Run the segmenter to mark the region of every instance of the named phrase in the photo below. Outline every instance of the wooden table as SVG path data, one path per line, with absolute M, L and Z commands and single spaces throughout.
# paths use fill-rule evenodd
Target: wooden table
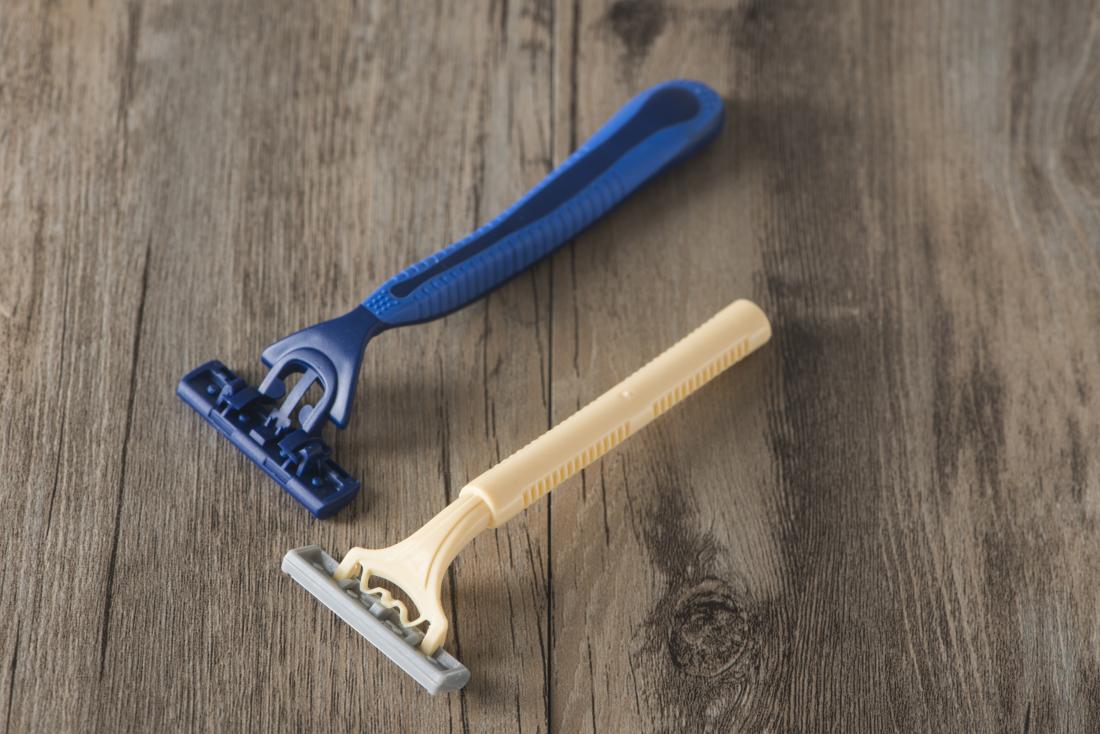
M 1100 8 L 1090 2 L 661 2 L 100 2 L 67 1 L 0 6 L 0 569 L 0 719 L 9 731 L 342 730 L 413 731 L 1095 730 L 1100 714 L 1100 120 Z M 335 520 L 314 521 L 174 397 L 181 374 L 213 356 L 259 379 L 258 352 L 276 337 L 348 309 L 391 273 L 471 231 L 536 182 L 637 90 L 669 77 L 699 77 L 726 97 L 727 125 L 714 147 L 643 191 L 571 245 L 482 301 L 441 321 L 384 335 L 369 348 L 351 427 L 334 435 L 337 456 L 358 472 L 369 492 Z M 448 646 L 474 673 L 462 694 L 431 698 L 278 570 L 286 549 L 316 542 L 334 553 L 398 541 L 444 505 L 466 481 L 563 418 L 736 297 L 754 298 L 774 320 L 772 343 L 504 529 L 483 535 L 458 561 L 446 591 L 455 626 Z

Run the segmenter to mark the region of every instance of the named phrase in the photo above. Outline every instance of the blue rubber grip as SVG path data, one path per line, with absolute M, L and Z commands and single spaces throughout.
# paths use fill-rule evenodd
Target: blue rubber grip
M 391 278 L 361 304 L 385 324 L 395 326 L 436 319 L 464 306 L 503 283 L 563 245 L 646 182 L 671 165 L 691 155 L 714 138 L 723 124 L 723 102 L 714 90 L 699 82 L 679 80 L 656 85 L 632 99 L 577 151 L 505 212 L 467 237 L 430 256 Z

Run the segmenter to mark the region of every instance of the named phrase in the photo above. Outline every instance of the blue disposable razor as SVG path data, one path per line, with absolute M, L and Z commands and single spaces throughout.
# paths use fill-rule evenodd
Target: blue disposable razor
M 390 328 L 437 319 L 467 305 L 558 249 L 655 175 L 692 154 L 716 136 L 723 122 L 723 101 L 710 87 L 695 81 L 670 81 L 650 88 L 627 103 L 591 139 L 505 212 L 473 233 L 392 277 L 349 313 L 296 332 L 265 348 L 260 359 L 270 369 L 258 388 L 250 385 L 218 360 L 207 362 L 187 374 L 178 385 L 177 394 L 316 517 L 327 517 L 352 501 L 361 483 L 335 461 L 320 434 L 327 418 L 343 429 L 347 424 L 364 348 L 371 338 Z M 320 398 L 312 405 L 303 399 L 315 383 L 323 389 Z M 285 381 L 292 374 L 301 374 L 288 394 Z

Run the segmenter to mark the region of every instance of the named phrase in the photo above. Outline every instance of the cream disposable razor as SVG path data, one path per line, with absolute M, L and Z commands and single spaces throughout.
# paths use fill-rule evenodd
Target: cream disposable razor
M 407 539 L 384 549 L 352 548 L 339 563 L 315 545 L 287 552 L 281 568 L 360 633 L 431 693 L 461 689 L 471 676 L 468 669 L 442 648 L 450 626 L 441 601 L 443 577 L 455 556 L 483 530 L 499 527 L 625 440 L 706 383 L 768 341 L 772 331 L 763 310 L 745 299 L 732 303 L 686 337 L 582 409 L 463 487 L 454 501 Z M 383 579 L 400 589 L 417 610 L 412 619 L 408 607 L 387 589 L 371 583 L 371 579 Z

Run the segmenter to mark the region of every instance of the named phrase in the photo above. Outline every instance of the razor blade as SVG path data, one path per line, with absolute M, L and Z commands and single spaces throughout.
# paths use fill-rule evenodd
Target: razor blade
M 308 546 L 289 551 L 283 559 L 282 570 L 365 638 L 433 695 L 461 689 L 470 678 L 470 671 L 454 657 L 441 648 L 429 657 L 418 648 L 423 634 L 416 628 L 406 628 L 397 621 L 397 611 L 383 604 L 378 596 L 361 590 L 357 578 L 338 582 L 332 577 L 339 563 L 318 546 Z

